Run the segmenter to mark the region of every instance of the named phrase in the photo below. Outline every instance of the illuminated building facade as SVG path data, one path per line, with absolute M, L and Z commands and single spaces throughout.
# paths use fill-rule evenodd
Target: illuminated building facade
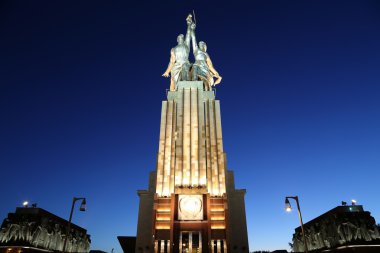
M 167 100 L 162 102 L 160 132 L 156 171 L 150 174 L 149 190 L 138 190 L 140 201 L 136 242 L 136 252 L 174 253 L 203 252 L 217 253 L 236 252 L 249 252 L 244 198 L 245 190 L 235 189 L 233 172 L 227 170 L 226 157 L 223 147 L 220 106 L 220 102 L 216 100 L 214 91 L 206 89 L 202 81 L 179 81 L 175 90 L 167 92 Z

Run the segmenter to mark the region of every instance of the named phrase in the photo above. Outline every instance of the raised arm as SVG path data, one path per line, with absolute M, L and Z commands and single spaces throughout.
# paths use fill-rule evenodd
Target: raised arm
M 186 34 L 185 39 L 185 43 L 189 50 L 190 52 L 190 41 L 191 37 L 190 36 L 191 32 L 191 28 L 190 25 L 188 25 Z
M 185 43 L 189 50 L 190 52 L 190 36 L 191 32 L 192 20 L 192 16 L 193 15 L 189 14 L 186 20 L 187 26 L 187 30 L 185 38 Z
M 174 51 L 175 50 L 171 49 L 170 56 L 170 61 L 168 66 L 165 72 L 162 76 L 167 77 L 169 76 L 169 74 L 173 67 L 175 62 L 175 56 Z
M 192 40 L 193 52 L 195 55 L 198 49 L 198 47 L 195 34 L 195 29 L 196 25 L 193 23 L 191 26 L 191 34 Z

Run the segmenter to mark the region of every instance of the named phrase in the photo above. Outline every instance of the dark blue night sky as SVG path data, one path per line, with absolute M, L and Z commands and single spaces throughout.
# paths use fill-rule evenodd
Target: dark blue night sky
M 0 147 L 1 193 L 0 220 L 26 200 L 68 219 L 72 197 L 88 197 L 88 210 L 84 213 L 75 210 L 73 222 L 88 229 L 92 237 L 92 249 L 121 252 L 116 235 L 135 235 L 138 207 L 137 189 L 147 189 L 149 171 L 155 170 L 161 106 L 170 81 L 161 76 L 168 64 L 170 48 L 175 45 L 177 34 L 186 32 L 185 17 L 194 9 L 196 13 L 198 39 L 206 42 L 215 67 L 224 79 L 215 93 L 221 102 L 224 143 L 229 168 L 234 170 L 237 188 L 247 188 L 246 203 L 250 250 L 269 250 L 287 248 L 295 227 L 299 225 L 297 213 L 284 213 L 284 196 L 299 195 L 305 222 L 338 205 L 342 200 L 349 201 L 354 198 L 380 222 L 379 184 L 380 163 L 380 1 L 346 1 L 317 0 L 303 1 L 202 1 L 198 0 L 132 1 L 9 1 L 0 1 Z

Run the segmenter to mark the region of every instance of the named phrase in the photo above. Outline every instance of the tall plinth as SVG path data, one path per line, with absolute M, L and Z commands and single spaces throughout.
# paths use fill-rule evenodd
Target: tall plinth
M 216 100 L 214 92 L 204 90 L 203 81 L 179 81 L 175 91 L 168 91 L 167 100 L 162 102 L 159 146 L 156 172 L 152 172 L 150 176 L 149 189 L 137 191 L 140 199 L 136 247 L 136 252 L 147 252 L 164 253 L 168 252 L 181 253 L 206 253 L 249 252 L 244 201 L 245 190 L 235 190 L 233 172 L 226 169 L 226 155 L 223 149 L 223 144 L 220 109 L 220 102 Z

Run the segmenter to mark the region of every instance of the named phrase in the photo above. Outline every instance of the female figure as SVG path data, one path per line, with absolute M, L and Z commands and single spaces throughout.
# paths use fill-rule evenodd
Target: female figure
M 193 50 L 195 61 L 192 68 L 192 80 L 201 80 L 204 82 L 205 90 L 211 90 L 213 86 L 218 84 L 221 82 L 222 78 L 213 66 L 212 62 L 207 52 L 207 46 L 205 42 L 201 41 L 199 43 L 199 47 L 198 47 L 195 35 L 195 28 L 196 26 L 194 22 L 191 26 L 191 34 Z M 218 79 L 214 83 L 214 77 Z

